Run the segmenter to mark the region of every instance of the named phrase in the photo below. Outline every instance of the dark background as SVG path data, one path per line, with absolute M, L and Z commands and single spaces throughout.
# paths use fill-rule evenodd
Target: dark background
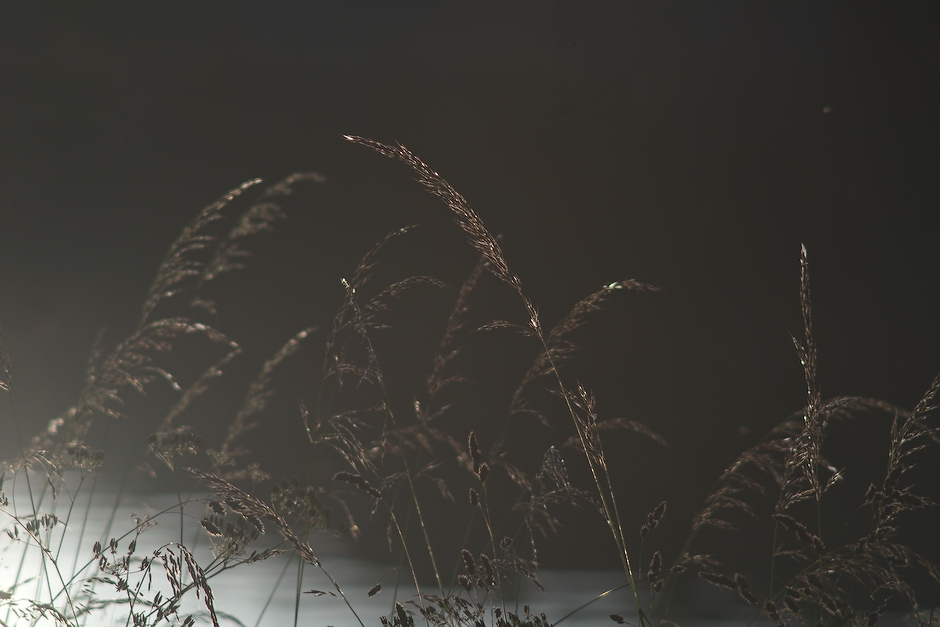
M 260 364 L 297 330 L 311 324 L 326 328 L 343 295 L 340 283 L 370 246 L 391 229 L 418 221 L 425 226 L 388 254 L 389 276 L 427 271 L 458 287 L 476 259 L 440 203 L 422 192 L 405 166 L 343 141 L 343 133 L 405 144 L 463 193 L 493 233 L 502 234 L 508 261 L 549 328 L 578 300 L 610 281 L 633 278 L 657 285 L 663 291 L 619 298 L 584 335 L 579 378 L 597 392 L 600 413 L 643 421 L 671 442 L 662 450 L 637 437 L 622 439 L 615 467 L 636 522 L 665 497 L 678 534 L 724 467 L 805 401 L 802 372 L 788 334 L 800 334 L 798 259 L 801 243 L 809 249 L 822 395 L 864 395 L 912 409 L 940 368 L 940 259 L 938 213 L 940 54 L 937 3 L 682 3 L 198 3 L 70 4 L 3 2 L 0 6 L 0 307 L 4 355 L 13 363 L 15 414 L 26 432 L 35 432 L 75 401 L 88 354 L 101 327 L 109 347 L 133 330 L 145 292 L 167 247 L 198 209 L 256 175 L 272 182 L 295 171 L 317 170 L 327 182 L 303 185 L 285 205 L 290 218 L 253 242 L 250 269 L 219 281 L 217 326 L 246 348 L 229 378 L 234 390 L 243 390 Z M 276 477 L 309 469 L 296 405 L 315 383 L 323 330 L 278 378 L 279 395 L 249 445 Z M 492 396 L 492 407 L 468 405 L 463 420 L 504 407 L 535 348 L 508 334 L 469 340 L 465 366 L 476 387 L 469 397 Z M 418 291 L 402 304 L 402 339 L 387 341 L 425 367 L 455 292 Z M 848 431 L 834 462 L 883 469 L 885 416 Z M 220 394 L 184 421 L 216 442 L 242 391 Z M 523 319 L 518 302 L 490 280 L 474 313 L 479 318 Z M 142 438 L 161 415 L 132 399 L 124 436 Z M 550 558 L 576 565 L 616 565 L 606 543 L 588 551 L 581 539 L 578 554 Z M 15 453 L 10 403 L 0 408 L 0 445 L 5 458 Z M 113 451 L 105 471 L 120 474 L 139 449 L 135 441 Z M 539 446 L 560 443 L 569 433 L 559 426 L 557 434 L 539 435 Z M 410 374 L 402 370 L 400 396 L 408 401 Z

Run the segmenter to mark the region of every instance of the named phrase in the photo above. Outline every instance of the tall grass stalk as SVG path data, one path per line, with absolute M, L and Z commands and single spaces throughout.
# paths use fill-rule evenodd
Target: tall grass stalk
M 524 292 L 519 278 L 511 272 L 496 238 L 487 230 L 482 221 L 465 199 L 431 168 L 403 146 L 394 147 L 360 137 L 346 136 L 346 140 L 367 146 L 383 155 L 405 162 L 418 176 L 418 182 L 447 205 L 457 223 L 467 236 L 469 243 L 487 260 L 487 268 L 498 278 L 506 283 L 518 294 L 528 314 L 528 329 L 541 343 L 550 371 L 554 374 L 560 396 L 564 399 L 569 414 L 574 422 L 602 504 L 606 521 L 612 535 L 625 572 L 642 625 L 650 625 L 649 620 L 643 612 L 634 574 L 604 454 L 591 420 L 593 415 L 587 421 L 579 417 L 570 392 L 561 377 L 553 352 L 543 331 L 537 309 Z M 495 554 L 495 540 L 492 547 Z M 582 398 L 586 398 L 582 389 Z

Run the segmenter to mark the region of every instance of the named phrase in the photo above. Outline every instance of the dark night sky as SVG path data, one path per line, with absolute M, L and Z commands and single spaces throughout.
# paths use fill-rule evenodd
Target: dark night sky
M 800 332 L 798 254 L 802 243 L 810 252 L 822 395 L 864 394 L 912 408 L 940 368 L 940 157 L 940 10 L 936 3 L 376 3 L 1 3 L 0 8 L 0 305 L 4 353 L 14 364 L 18 419 L 35 429 L 72 403 L 80 388 L 87 355 L 100 328 L 112 344 L 133 328 L 144 293 L 169 243 L 200 208 L 256 175 L 272 182 L 294 171 L 317 170 L 328 182 L 305 187 L 286 205 L 290 219 L 254 242 L 251 268 L 232 280 L 217 325 L 246 346 L 246 377 L 293 332 L 311 323 L 326 326 L 342 295 L 339 278 L 350 274 L 360 256 L 389 230 L 415 221 L 426 225 L 413 241 L 448 282 L 459 284 L 475 260 L 438 201 L 423 193 L 405 167 L 342 140 L 345 133 L 405 144 L 463 193 L 493 233 L 503 234 L 508 261 L 550 327 L 578 299 L 614 280 L 633 278 L 662 287 L 662 292 L 627 297 L 599 318 L 585 346 L 584 379 L 597 391 L 601 411 L 644 421 L 671 441 L 663 469 L 625 468 L 643 478 L 642 501 L 701 496 L 723 467 L 804 402 L 803 376 L 788 334 Z M 0 450 L 9 455 L 9 404 L 0 409 Z M 507 297 L 493 315 L 519 318 L 518 304 Z M 295 413 L 297 392 L 286 391 L 279 412 Z M 428 296 L 428 307 L 446 316 L 441 298 Z M 283 429 L 297 429 L 294 417 L 281 418 Z

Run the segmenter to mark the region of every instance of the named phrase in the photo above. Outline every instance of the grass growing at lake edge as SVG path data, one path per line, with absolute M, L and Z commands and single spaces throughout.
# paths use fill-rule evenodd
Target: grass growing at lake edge
M 599 596 L 615 595 L 624 610 L 609 615 L 611 624 L 669 625 L 676 592 L 697 580 L 753 609 L 754 624 L 875 625 L 888 610 L 901 606 L 918 625 L 939 624 L 940 566 L 917 553 L 905 529 L 935 504 L 909 480 L 919 459 L 936 454 L 938 375 L 912 412 L 867 398 L 823 399 L 817 385 L 817 352 L 813 333 L 807 249 L 799 257 L 803 334 L 793 342 L 807 382 L 805 406 L 728 466 L 702 501 L 681 551 L 663 550 L 661 522 L 671 514 L 666 500 L 652 507 L 639 530 L 625 524 L 633 479 L 613 472 L 611 435 L 621 431 L 660 447 L 666 444 L 647 424 L 599 415 L 595 397 L 577 378 L 574 335 L 602 308 L 615 306 L 629 291 L 655 291 L 655 287 L 631 279 L 610 283 L 578 302 L 563 319 L 548 328 L 503 255 L 501 244 L 460 194 L 408 149 L 351 136 L 346 139 L 408 165 L 423 188 L 441 200 L 480 259 L 458 291 L 421 388 L 401 391 L 386 365 L 390 317 L 411 297 L 447 287 L 432 276 L 409 276 L 378 285 L 377 272 L 397 242 L 411 236 L 412 226 L 394 231 L 373 247 L 342 282 L 345 294 L 332 321 L 323 326 L 322 369 L 291 423 L 319 462 L 304 480 L 269 477 L 245 448 L 272 396 L 272 382 L 316 333 L 312 326 L 295 333 L 259 370 L 223 435 L 208 443 L 183 417 L 243 353 L 240 345 L 210 324 L 217 308 L 204 289 L 219 277 L 241 269 L 251 237 L 268 230 L 284 215 L 280 205 L 298 183 L 323 180 L 314 173 L 294 175 L 262 191 L 240 213 L 233 211 L 261 181 L 248 181 L 199 213 L 172 244 L 147 294 L 135 331 L 109 351 L 96 345 L 78 401 L 35 435 L 20 432 L 12 369 L 0 352 L 0 386 L 9 397 L 9 417 L 1 429 L 18 443 L 20 455 L 4 463 L 0 481 L 4 560 L 16 559 L 13 581 L 0 580 L 0 624 L 98 625 L 104 619 L 132 625 L 250 624 L 216 606 L 213 586 L 230 570 L 269 560 L 283 560 L 280 582 L 293 580 L 295 625 L 313 619 L 305 595 L 334 597 L 347 606 L 350 624 L 366 624 L 327 560 L 317 554 L 317 537 L 323 533 L 356 536 L 385 529 L 388 549 L 398 560 L 394 584 L 378 582 L 367 594 L 391 596 L 383 625 L 563 625 L 567 616 L 549 616 L 518 602 L 521 585 L 541 589 L 539 548 L 559 539 L 559 512 L 578 506 L 581 515 L 601 517 L 623 575 Z M 88 520 L 100 466 L 109 459 L 98 428 L 119 417 L 129 392 L 144 394 L 162 381 L 177 395 L 145 442 L 120 444 L 140 448 L 143 472 L 171 476 L 178 502 L 155 516 L 137 516 L 129 530 L 118 528 L 119 499 L 103 531 Z M 450 391 L 467 383 L 459 362 L 468 333 L 503 334 L 531 349 L 533 357 L 501 415 L 454 422 Z M 840 446 L 836 426 L 873 413 L 890 416 L 886 466 L 845 518 L 831 511 L 829 495 L 844 489 L 844 472 L 826 460 Z M 707 547 L 715 529 L 735 531 L 745 526 L 770 529 L 765 582 L 742 573 Z M 476 326 L 470 316 L 487 275 L 518 299 L 519 312 Z M 190 350 L 202 369 L 198 376 L 179 378 L 163 364 L 173 350 Z M 526 451 L 519 424 L 533 430 L 564 425 L 546 450 Z M 178 528 L 178 538 L 153 546 L 148 533 L 156 521 Z M 313 569 L 330 583 L 327 589 L 304 590 L 304 572 Z M 428 511 L 448 507 L 451 528 L 437 528 Z M 84 557 L 64 558 L 66 540 L 88 549 Z M 584 486 L 572 480 L 575 467 L 583 469 Z M 202 338 L 202 349 L 192 350 L 192 338 Z

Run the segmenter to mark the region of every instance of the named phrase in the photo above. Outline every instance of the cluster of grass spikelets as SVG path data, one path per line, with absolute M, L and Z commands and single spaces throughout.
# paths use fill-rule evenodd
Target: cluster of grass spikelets
M 224 435 L 211 446 L 184 417 L 189 406 L 240 357 L 240 345 L 199 317 L 213 315 L 217 305 L 202 294 L 206 284 L 243 264 L 245 238 L 269 229 L 283 213 L 278 203 L 302 180 L 322 180 L 315 174 L 295 175 L 263 191 L 242 214 L 228 216 L 230 207 L 260 181 L 247 182 L 201 212 L 170 248 L 147 295 L 135 332 L 108 352 L 96 346 L 79 400 L 28 441 L 18 430 L 11 372 L 5 360 L 0 385 L 8 394 L 21 455 L 5 463 L 0 478 L 0 509 L 10 547 L 21 551 L 14 580 L 0 589 L 0 624 L 93 624 L 106 614 L 136 626 L 236 621 L 216 605 L 213 585 L 226 571 L 277 558 L 296 565 L 295 624 L 303 621 L 302 594 L 340 599 L 352 620 L 364 625 L 355 603 L 316 553 L 316 533 L 348 533 L 353 537 L 384 524 L 388 550 L 399 557 L 398 580 L 381 624 L 547 626 L 550 618 L 518 603 L 520 584 L 542 589 L 538 548 L 558 534 L 560 508 L 575 506 L 604 522 L 623 577 L 597 598 L 618 594 L 623 610 L 608 617 L 613 624 L 669 625 L 670 602 L 679 585 L 697 579 L 737 595 L 764 624 L 875 625 L 893 601 L 904 601 L 918 624 L 937 623 L 925 594 L 909 583 L 918 568 L 940 587 L 940 569 L 902 542 L 905 517 L 935 505 L 906 479 L 917 458 L 938 442 L 935 411 L 940 375 L 911 413 L 866 398 L 823 400 L 818 389 L 806 250 L 800 255 L 803 338 L 793 339 L 808 387 L 805 407 L 728 466 L 692 521 L 684 548 L 673 555 L 650 549 L 668 512 L 665 500 L 651 509 L 640 529 L 625 528 L 624 507 L 632 508 L 630 482 L 615 475 L 609 463 L 609 433 L 620 429 L 664 446 L 663 439 L 642 422 L 599 415 L 594 395 L 568 368 L 576 352 L 573 333 L 626 292 L 654 289 L 633 279 L 609 283 L 580 301 L 556 325 L 546 326 L 493 236 L 463 196 L 408 149 L 350 136 L 346 138 L 410 166 L 422 186 L 444 204 L 480 259 L 458 292 L 421 389 L 407 390 L 408 406 L 386 373 L 381 338 L 395 303 L 418 290 L 446 287 L 437 279 L 417 275 L 376 287 L 374 270 L 391 242 L 409 236 L 412 226 L 394 231 L 373 247 L 343 281 L 343 296 L 323 344 L 322 370 L 292 423 L 301 426 L 320 471 L 301 480 L 284 478 L 274 484 L 244 445 L 267 404 L 276 370 L 311 337 L 314 327 L 299 331 L 261 367 Z M 114 516 L 87 556 L 65 560 L 61 551 L 67 535 L 82 547 L 93 539 L 78 494 L 93 490 L 105 453 L 90 446 L 93 423 L 120 417 L 124 394 L 143 391 L 162 379 L 178 394 L 140 450 L 165 465 L 178 487 L 176 504 L 152 517 L 135 517 L 130 531 L 112 531 Z M 873 409 L 893 414 L 884 480 L 872 484 L 859 506 L 870 519 L 865 532 L 854 538 L 830 538 L 823 525 L 824 496 L 838 489 L 843 473 L 826 461 L 827 425 Z M 445 391 L 465 383 L 458 362 L 468 331 L 501 332 L 509 330 L 532 344 L 532 357 L 502 415 L 455 425 Z M 773 528 L 768 582 L 759 586 L 716 554 L 700 552 L 705 528 L 735 528 L 741 515 Z M 186 385 L 161 365 L 161 357 L 192 333 L 203 336 L 222 353 Z M 468 315 L 486 273 L 517 296 L 525 316 L 473 326 Z M 567 422 L 569 436 L 538 452 L 536 464 L 522 465 L 511 426 L 524 418 L 537 426 Z M 158 517 L 178 520 L 179 539 L 142 550 Z M 427 513 L 429 508 L 451 507 L 466 528 L 437 529 Z M 333 589 L 302 591 L 304 571 L 319 570 Z M 534 389 L 547 389 L 556 403 L 552 410 L 530 401 Z M 567 463 L 583 465 L 587 486 L 573 484 Z M 763 516 L 752 497 L 773 501 L 772 513 Z M 42 563 L 38 575 L 26 577 L 24 566 L 30 560 Z M 2 492 L 4 478 L 19 484 L 10 500 Z M 212 225 L 230 219 L 230 230 L 213 236 Z M 183 497 L 199 486 L 209 493 L 203 498 Z M 157 315 L 183 305 L 188 315 Z M 454 535 L 463 535 L 456 552 L 450 549 Z M 201 547 L 185 540 L 200 533 Z M 367 596 L 383 591 L 377 583 Z
M 747 495 L 775 498 L 767 524 L 773 525 L 773 543 L 769 550 L 770 574 L 769 593 L 760 596 L 740 574 L 724 575 L 716 564 L 699 571 L 699 576 L 716 586 L 736 591 L 745 602 L 761 608 L 765 617 L 777 625 L 810 620 L 817 623 L 876 625 L 891 602 L 903 601 L 918 624 L 936 624 L 936 592 L 916 591 L 912 584 L 917 569 L 926 574 L 933 588 L 940 582 L 940 569 L 905 543 L 913 538 L 903 533 L 904 520 L 937 504 L 916 492 L 914 483 L 901 479 L 915 468 L 917 457 L 939 443 L 938 428 L 928 422 L 935 417 L 940 381 L 938 374 L 912 413 L 871 398 L 842 397 L 822 402 L 816 379 L 817 352 L 813 335 L 807 253 L 804 246 L 800 256 L 803 339 L 792 338 L 806 381 L 807 396 L 805 408 L 778 425 L 762 442 L 746 451 L 724 472 L 694 520 L 687 547 L 691 545 L 698 532 L 707 527 L 736 530 L 733 513 L 760 521 L 754 502 Z M 867 411 L 892 415 L 886 467 L 880 482 L 871 483 L 853 512 L 854 521 L 840 520 L 841 528 L 822 522 L 829 517 L 824 497 L 838 490 L 847 469 L 836 469 L 823 454 L 828 430 L 838 423 L 856 420 Z M 933 603 L 923 612 L 919 602 Z M 861 599 L 863 605 L 857 608 L 851 602 Z

